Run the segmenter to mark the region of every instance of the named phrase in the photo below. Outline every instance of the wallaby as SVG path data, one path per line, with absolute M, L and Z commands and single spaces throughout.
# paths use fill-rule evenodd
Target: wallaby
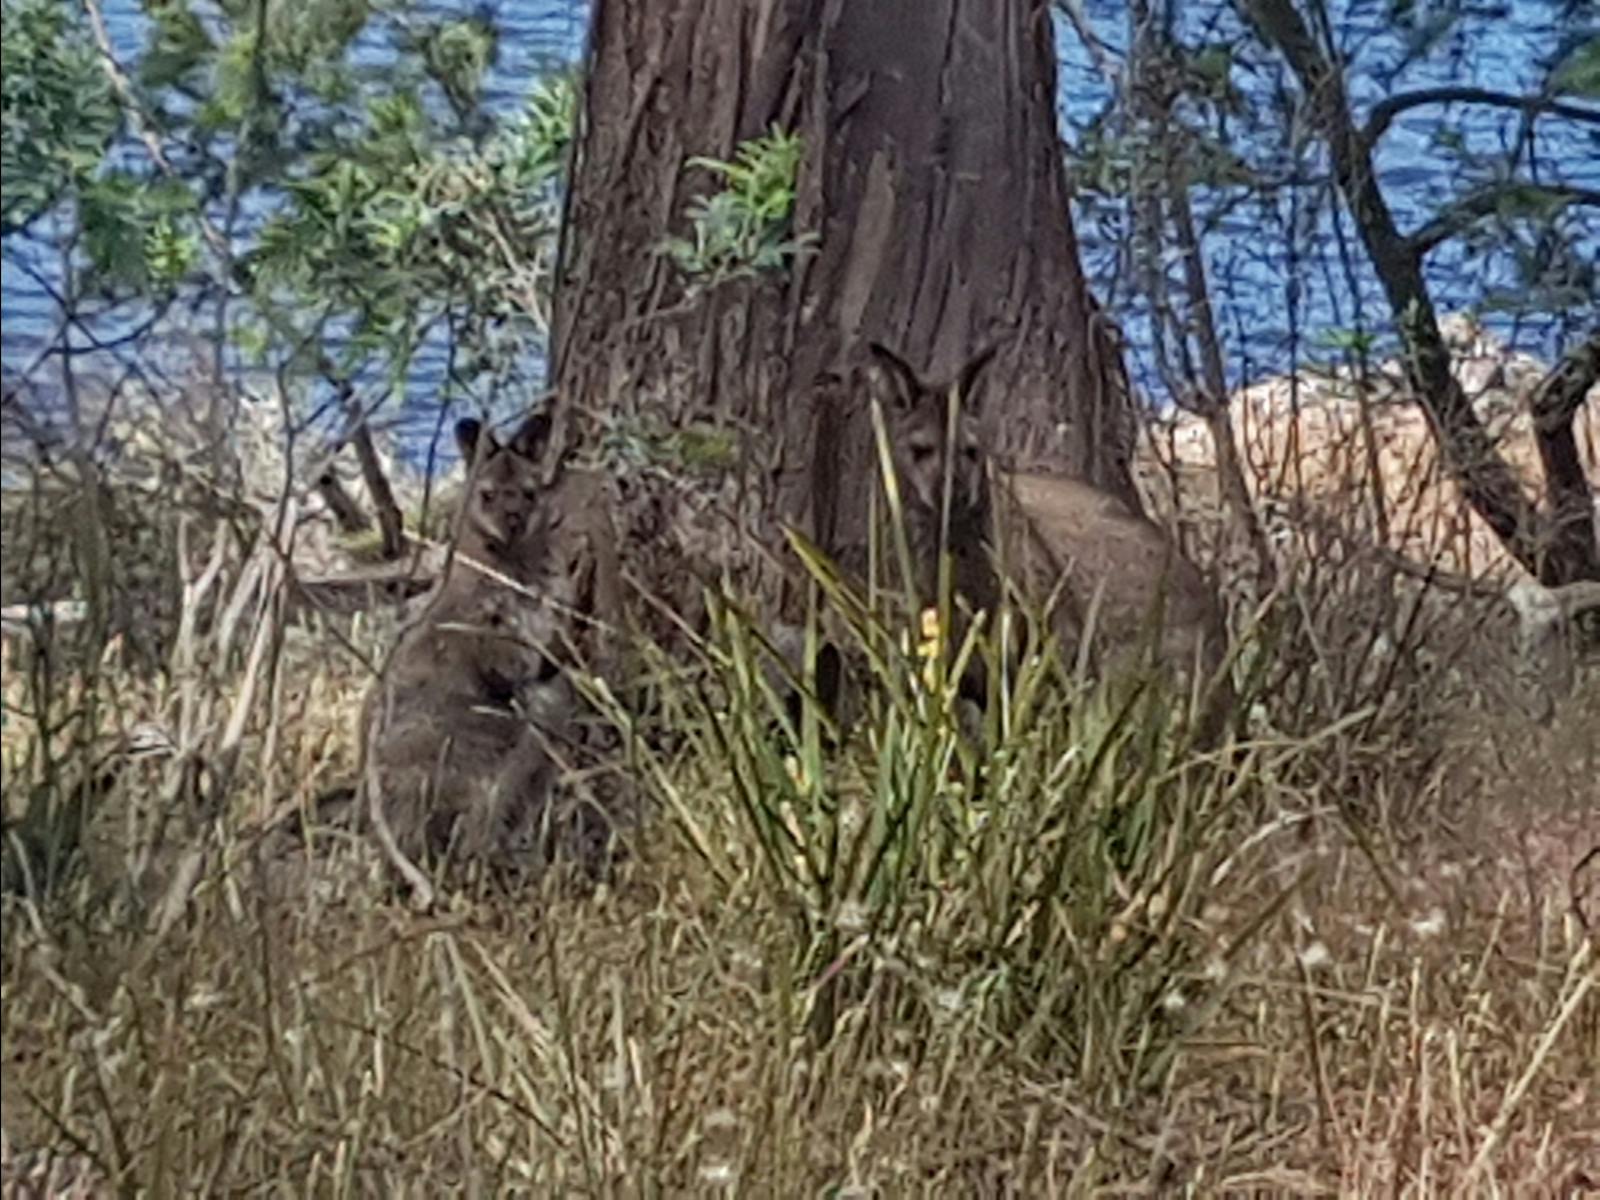
M 597 589 L 616 594 L 615 539 L 593 535 L 606 512 L 583 477 L 548 489 L 541 488 L 540 461 L 551 424 L 543 413 L 529 422 L 503 447 L 474 420 L 462 420 L 455 431 L 470 474 L 448 569 L 403 636 L 364 708 L 364 787 L 376 834 L 403 875 L 426 898 L 432 891 L 416 863 L 428 860 L 475 862 L 513 871 L 539 866 L 550 851 L 565 850 L 587 858 L 595 847 L 597 814 L 554 803 L 560 749 L 571 742 L 575 727 L 575 696 L 564 671 L 577 618 L 594 614 Z
M 993 620 L 999 610 L 1004 580 L 1009 577 L 1035 603 L 1051 603 L 1050 620 L 1061 644 L 1069 651 L 1078 645 L 1082 629 L 1075 593 L 1068 587 L 1052 590 L 1062 574 L 1053 556 L 1026 521 L 1016 521 L 994 481 L 992 468 L 982 446 L 974 400 L 982 374 L 997 349 L 991 346 L 973 357 L 949 383 L 929 383 L 886 346 L 873 342 L 869 386 L 883 409 L 891 462 L 902 498 L 902 513 L 919 604 L 929 605 L 936 601 L 940 545 L 950 553 L 953 608 L 950 644 L 958 646 L 966 636 L 972 614 L 982 610 Z M 983 693 L 983 665 L 974 659 L 962 689 L 977 700 Z M 953 425 L 949 405 L 956 401 Z
M 920 595 L 926 598 L 936 574 L 940 524 L 946 525 L 954 589 L 971 607 L 995 614 L 1005 579 L 1013 582 L 1033 605 L 1051 603 L 1052 626 L 1067 653 L 1087 650 L 1089 661 L 1102 669 L 1125 664 L 1128 654 L 1149 642 L 1149 630 L 1159 630 L 1153 645 L 1158 662 L 1181 671 L 1198 664 L 1209 673 L 1219 665 L 1226 641 L 1216 598 L 1203 577 L 1154 523 L 1108 493 L 1072 478 L 1032 473 L 1009 474 L 998 469 L 982 450 L 974 401 L 976 383 L 994 353 L 992 347 L 971 359 L 950 385 L 931 385 L 894 352 L 873 342 L 877 393 L 883 404 L 892 461 L 900 484 Z M 952 430 L 948 407 L 953 393 L 959 410 Z M 1088 627 L 1094 631 L 1089 647 L 1079 646 Z
M 1049 555 L 1051 566 L 1065 576 L 1083 620 L 1093 627 L 1093 657 L 1104 669 L 1127 664 L 1128 655 L 1139 651 L 1155 634 L 1152 648 L 1158 662 L 1184 673 L 1198 667 L 1209 675 L 1222 664 L 1227 636 L 1215 592 L 1201 572 L 1154 522 L 1111 494 L 1074 478 L 1033 473 L 997 473 L 997 489 L 1001 496 L 1002 522 L 1007 510 L 1028 523 L 1035 538 Z
M 952 549 L 952 593 L 970 609 L 995 610 L 1000 591 L 986 553 L 992 514 L 976 426 L 970 408 L 959 411 L 954 443 L 950 439 L 945 401 L 952 387 L 960 395 L 969 395 L 994 352 L 993 347 L 971 360 L 948 387 L 928 388 L 894 352 L 870 342 L 869 386 L 882 404 L 901 503 L 900 512 L 912 576 L 904 580 L 893 539 L 884 539 L 880 553 L 887 564 L 876 584 L 908 586 L 923 608 L 937 603 L 940 543 Z M 783 677 L 800 677 L 804 670 L 805 631 L 802 626 L 776 621 L 767 632 L 776 661 L 763 663 L 769 684 L 783 696 L 790 723 L 797 726 L 802 709 L 801 695 Z M 838 721 L 851 698 L 844 661 L 837 647 L 825 635 L 816 648 L 815 679 L 817 701 Z M 858 589 L 866 584 L 867 550 L 862 544 L 840 547 L 836 565 Z M 983 692 L 981 666 L 974 662 L 963 682 L 963 691 L 976 701 Z M 957 607 L 951 644 L 961 645 L 970 615 Z M 948 509 L 944 502 L 947 468 L 951 492 Z

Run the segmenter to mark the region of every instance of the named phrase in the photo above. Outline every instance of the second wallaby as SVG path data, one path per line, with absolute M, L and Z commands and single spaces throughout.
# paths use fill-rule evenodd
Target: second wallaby
M 615 547 L 611 539 L 587 533 L 597 518 L 594 498 L 541 487 L 539 459 L 551 432 L 548 417 L 534 417 L 503 447 L 473 419 L 458 423 L 457 437 L 469 470 L 458 535 L 446 573 L 402 636 L 384 674 L 369 695 L 363 714 L 364 786 L 376 833 L 414 887 L 426 889 L 419 862 L 473 862 L 504 870 L 522 871 L 565 849 L 588 860 L 604 836 L 602 814 L 555 802 L 562 750 L 573 740 L 576 700 L 565 670 L 574 641 L 575 615 L 594 621 L 596 578 L 614 591 Z

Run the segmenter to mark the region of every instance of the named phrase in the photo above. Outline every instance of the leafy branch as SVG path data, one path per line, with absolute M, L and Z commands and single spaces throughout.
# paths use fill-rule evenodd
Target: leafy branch
M 696 197 L 687 208 L 691 236 L 665 239 L 660 248 L 691 280 L 691 293 L 734 278 L 783 269 L 815 240 L 813 235 L 788 238 L 799 165 L 805 148 L 801 137 L 774 126 L 768 135 L 741 143 L 730 162 L 701 156 L 689 159 L 687 166 L 707 169 L 724 180 L 723 188 L 707 196 Z
M 6 0 L 3 13 L 5 34 L 0 43 L 0 172 L 5 180 L 0 210 L 0 237 L 20 232 L 55 207 L 64 195 L 93 178 L 118 130 L 120 113 L 96 62 L 95 49 L 67 20 L 67 7 L 53 0 Z
M 1600 111 L 1590 107 L 1568 103 L 1546 96 L 1522 96 L 1470 86 L 1443 86 L 1394 94 L 1373 105 L 1360 136 L 1370 149 L 1380 139 L 1400 114 L 1414 108 L 1436 104 L 1467 103 L 1514 109 L 1529 115 L 1551 115 L 1594 126 L 1600 126 Z
M 1570 206 L 1600 207 L 1600 191 L 1591 189 L 1533 184 L 1519 181 L 1502 181 L 1479 188 L 1449 204 L 1409 236 L 1407 242 L 1411 253 L 1418 257 L 1424 256 L 1442 243 L 1465 232 L 1478 222 L 1490 216 L 1536 215 L 1547 218 Z

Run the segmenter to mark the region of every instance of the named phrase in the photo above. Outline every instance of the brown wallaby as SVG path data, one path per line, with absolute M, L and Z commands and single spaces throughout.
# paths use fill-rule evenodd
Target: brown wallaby
M 555 804 L 559 752 L 574 739 L 575 696 L 564 669 L 577 642 L 608 649 L 610 637 L 586 637 L 580 617 L 614 622 L 615 611 L 594 612 L 616 601 L 615 539 L 603 534 L 608 512 L 589 480 L 577 473 L 548 489 L 541 487 L 540 460 L 551 426 L 542 413 L 528 423 L 503 447 L 473 419 L 459 422 L 456 435 L 470 469 L 457 538 L 447 571 L 402 637 L 363 711 L 364 785 L 375 831 L 402 874 L 426 898 L 432 891 L 416 864 L 426 860 L 476 862 L 514 871 L 538 866 L 553 851 L 575 852 L 589 866 L 605 838 L 602 816 L 584 806 Z
M 868 379 L 883 408 L 891 461 L 902 496 L 903 517 L 919 603 L 927 605 L 935 601 L 940 544 L 950 552 L 955 609 L 950 641 L 957 646 L 966 635 L 970 612 L 986 611 L 992 620 L 1001 603 L 1003 579 L 1010 577 L 1037 603 L 1053 600 L 1051 623 L 1065 649 L 1076 647 L 1082 630 L 1074 592 L 1065 587 L 1050 595 L 1061 573 L 1052 555 L 1027 522 L 1015 520 L 995 485 L 990 464 L 982 448 L 974 399 L 978 382 L 996 350 L 993 346 L 975 355 L 949 383 L 929 383 L 895 353 L 877 343 L 869 344 L 874 366 Z M 965 690 L 982 693 L 982 665 L 975 662 Z M 957 402 L 952 425 L 950 400 Z
M 1092 617 L 1090 660 L 1102 668 L 1117 665 L 1149 640 L 1148 630 L 1157 629 L 1154 648 L 1158 662 L 1181 671 L 1199 662 L 1208 673 L 1220 665 L 1225 639 L 1216 598 L 1201 574 L 1154 523 L 1115 497 L 1079 480 L 1042 474 L 1008 474 L 997 469 L 982 450 L 974 402 L 976 384 L 994 349 L 977 354 L 948 385 L 931 385 L 893 352 L 875 343 L 871 345 L 895 471 L 900 483 L 921 596 L 936 573 L 940 525 L 946 525 L 954 589 L 971 607 L 994 613 L 1008 578 L 1033 605 L 1051 602 L 1053 627 L 1067 653 L 1076 652 Z M 953 428 L 948 415 L 952 391 L 959 410 Z
M 1155 660 L 1183 672 L 1197 667 L 1210 674 L 1221 665 L 1227 638 L 1215 592 L 1203 575 L 1155 523 L 1114 496 L 1078 479 L 1044 474 L 996 472 L 1002 522 L 1026 521 L 1036 544 L 1044 548 L 1051 571 L 1059 571 L 1073 592 L 1076 611 L 1093 629 L 1093 658 L 1103 667 L 1122 665 L 1154 635 Z

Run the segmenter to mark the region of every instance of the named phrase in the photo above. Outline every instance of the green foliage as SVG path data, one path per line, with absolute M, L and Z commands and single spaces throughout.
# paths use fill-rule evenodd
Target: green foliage
M 1230 779 L 1219 760 L 1196 756 L 1188 738 L 1197 708 L 1154 678 L 1118 677 L 1092 689 L 1066 661 L 1039 612 L 1010 610 L 952 647 L 936 614 L 952 610 L 948 590 L 933 610 L 906 612 L 893 584 L 861 590 L 800 535 L 791 538 L 819 597 L 806 633 L 810 663 L 825 631 L 851 668 L 839 709 L 824 702 L 814 676 L 768 640 L 759 622 L 725 589 L 708 595 L 710 623 L 695 684 L 668 687 L 666 723 L 688 740 L 679 753 L 642 749 L 641 775 L 682 837 L 721 881 L 760 879 L 767 907 L 792 921 L 791 961 L 775 969 L 817 983 L 798 996 L 793 1021 L 826 1041 L 838 1014 L 893 978 L 913 1023 L 965 1020 L 1034 1058 L 1061 1062 L 1090 1087 L 1109 1086 L 1124 1094 L 1162 1081 L 1183 1033 L 1172 1012 L 1195 997 L 1200 944 L 1188 932 L 1206 898 L 1203 884 L 1229 849 L 1216 831 L 1228 810 Z M 991 685 L 982 715 L 957 690 L 968 664 L 982 660 Z
M 205 87 L 205 61 L 216 52 L 216 46 L 201 19 L 192 9 L 181 3 L 147 4 L 145 12 L 151 24 L 149 40 L 138 65 L 136 76 L 142 88 L 153 93 L 179 86 L 198 91 Z
M 320 349 L 340 338 L 343 372 L 377 370 L 399 382 L 429 332 L 444 326 L 452 347 L 452 381 L 468 386 L 509 373 L 546 331 L 562 175 L 576 115 L 573 79 L 553 74 L 531 90 L 525 110 L 508 120 L 483 109 L 484 77 L 497 55 L 498 29 L 486 16 L 420 20 L 406 1 L 374 7 L 365 0 L 282 0 L 206 8 L 186 0 L 146 0 L 146 45 L 124 66 L 132 94 L 113 90 L 80 14 L 62 0 L 5 0 L 5 232 L 12 233 L 50 210 L 70 218 L 63 234 L 76 248 L 72 294 L 143 300 L 215 284 L 220 270 L 231 278 L 229 324 L 249 358 L 321 374 L 332 357 Z M 124 123 L 140 136 L 112 160 L 112 141 Z M 388 43 L 390 55 L 358 53 L 358 44 Z
M 413 43 L 428 71 L 439 83 L 458 115 L 472 115 L 481 101 L 483 78 L 497 51 L 497 31 L 490 22 L 479 17 L 471 17 L 425 29 Z
M 1185 91 L 1191 98 L 1202 99 L 1222 112 L 1239 113 L 1245 109 L 1245 98 L 1233 80 L 1236 58 L 1236 48 L 1226 41 L 1177 50 L 1179 73 Z
M 1175 170 L 1192 187 L 1243 189 L 1259 183 L 1258 176 L 1247 160 L 1230 146 L 1213 136 L 1184 134 L 1180 139 L 1167 143 L 1164 135 L 1158 139 L 1144 133 L 1118 133 L 1101 123 L 1086 130 L 1074 157 L 1074 174 L 1081 187 L 1107 198 L 1124 199 L 1165 186 L 1162 171 Z M 1161 157 L 1175 147 L 1182 147 L 1169 165 Z
M 608 420 L 599 447 L 602 457 L 620 472 L 631 475 L 646 471 L 655 471 L 679 478 L 686 474 L 715 477 L 737 469 L 739 458 L 738 440 L 732 430 L 705 422 L 673 423 L 655 414 L 646 413 L 634 418 Z
M 197 268 L 201 254 L 195 204 L 187 190 L 178 183 L 151 182 L 128 171 L 110 170 L 82 184 L 79 195 L 78 213 L 88 263 L 101 290 L 164 293 L 177 286 Z
M 1432 4 L 1419 5 L 1413 0 L 1392 0 L 1389 9 L 1389 17 L 1395 30 L 1402 38 L 1411 57 L 1420 57 L 1439 47 L 1458 26 L 1463 16 L 1463 6 L 1458 3 Z
M 1318 342 L 1326 348 L 1348 354 L 1363 357 L 1369 356 L 1376 350 L 1379 340 L 1378 335 L 1372 331 L 1343 328 L 1328 328 L 1320 332 Z
M 524 112 L 511 129 L 511 145 L 520 146 L 527 159 L 519 168 L 541 181 L 553 180 L 565 167 L 565 159 L 577 124 L 577 76 L 572 74 L 546 76 L 533 88 Z
M 1510 314 L 1545 313 L 1553 311 L 1580 312 L 1593 307 L 1600 292 L 1600 273 L 1583 246 L 1592 239 L 1592 230 L 1579 220 L 1571 218 L 1564 211 L 1546 224 L 1534 224 L 1529 232 L 1504 222 L 1499 226 L 1501 251 L 1509 251 L 1518 286 L 1486 288 L 1481 306 L 1486 311 Z
M 1547 222 L 1574 202 L 1572 195 L 1563 189 L 1546 187 L 1533 183 L 1504 184 L 1495 188 L 1495 214 L 1503 220 L 1526 219 L 1539 222 Z
M 1577 45 L 1552 75 L 1550 85 L 1552 92 L 1575 95 L 1593 99 L 1600 98 L 1600 37 L 1595 37 Z
M 119 114 L 105 75 L 77 8 L 63 0 L 5 0 L 3 7 L 4 38 L 0 40 L 0 175 L 3 179 L 3 206 L 0 210 L 0 235 L 9 235 L 25 227 L 93 176 L 118 128 Z
M 558 222 L 558 185 L 572 126 L 574 94 L 571 78 L 556 76 L 537 86 L 523 115 L 479 143 L 445 135 L 416 94 L 386 94 L 367 102 L 356 133 L 336 147 L 312 155 L 307 173 L 287 187 L 287 203 L 266 225 L 248 265 L 257 284 L 299 302 L 325 304 L 353 318 L 360 352 L 379 350 L 401 360 L 422 324 L 447 309 L 455 310 L 467 374 L 495 367 L 492 331 L 509 319 L 525 338 L 543 331 L 549 302 L 549 263 Z
M 700 157 L 691 158 L 687 165 L 706 169 L 721 177 L 724 185 L 719 191 L 692 199 L 687 210 L 691 236 L 666 238 L 661 249 L 691 281 L 691 293 L 730 279 L 783 270 L 814 241 L 814 236 L 789 237 L 798 169 L 804 152 L 803 138 L 774 126 L 768 135 L 742 142 L 731 161 Z

